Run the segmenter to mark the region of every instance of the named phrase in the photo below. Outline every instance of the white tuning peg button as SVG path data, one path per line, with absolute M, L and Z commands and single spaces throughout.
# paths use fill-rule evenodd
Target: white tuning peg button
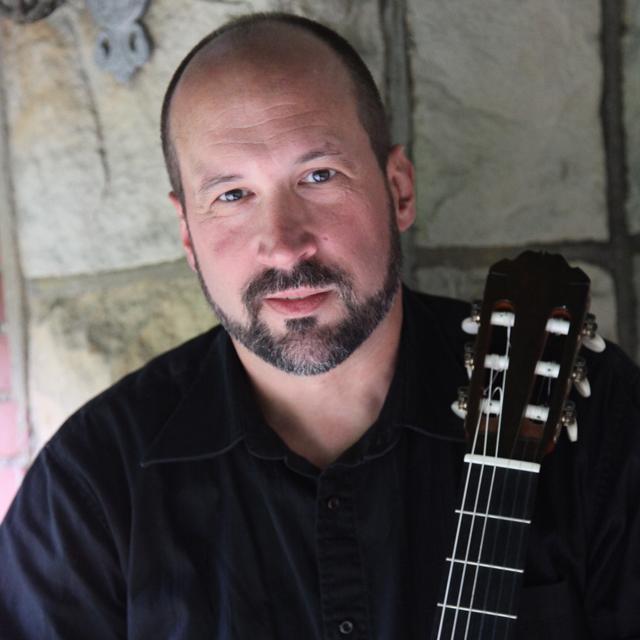
M 467 411 L 461 408 L 460 403 L 456 400 L 451 404 L 451 408 L 454 414 L 458 417 L 464 420 L 466 418 L 467 412 Z
M 482 302 L 476 300 L 471 303 L 471 312 L 469 317 L 465 318 L 462 322 L 462 329 L 467 333 L 471 335 L 475 335 L 478 333 L 480 321 Z
M 582 341 L 583 345 L 592 351 L 598 353 L 604 351 L 606 344 L 603 338 L 598 334 L 594 334 L 593 337 L 583 337 Z
M 462 419 L 466 419 L 468 405 L 469 393 L 468 388 L 464 387 L 459 387 L 458 392 L 457 399 L 452 403 L 451 408 L 455 415 Z
M 588 398 L 591 394 L 590 384 L 587 377 L 587 367 L 585 359 L 579 356 L 575 361 L 572 375 L 572 379 L 575 387 L 582 397 Z
M 577 422 L 574 418 L 574 420 L 565 424 L 566 431 L 568 437 L 571 442 L 576 442 L 578 438 L 578 427 Z
M 574 385 L 579 394 L 583 397 L 586 398 L 590 397 L 591 391 L 590 384 L 588 378 L 585 377 L 581 379 L 574 379 Z
M 566 429 L 568 437 L 571 442 L 576 442 L 578 438 L 578 427 L 576 417 L 575 403 L 571 401 L 567 401 L 563 408 L 561 418 L 561 423 Z
M 472 317 L 466 317 L 462 322 L 462 328 L 465 333 L 472 335 L 476 335 L 479 330 L 479 323 Z
M 598 327 L 595 316 L 590 313 L 586 316 L 582 330 L 582 343 L 592 351 L 599 353 L 605 349 L 606 344 L 602 337 L 597 332 Z

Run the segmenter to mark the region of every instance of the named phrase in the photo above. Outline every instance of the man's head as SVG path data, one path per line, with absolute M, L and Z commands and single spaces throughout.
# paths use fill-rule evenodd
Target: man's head
M 383 321 L 397 298 L 400 266 L 399 231 L 409 227 L 414 217 L 412 168 L 400 147 L 389 148 L 383 109 L 363 105 L 363 91 L 354 80 L 354 72 L 325 37 L 293 18 L 267 17 L 220 29 L 186 58 L 169 88 L 163 111 L 164 145 L 173 186 L 172 200 L 180 217 L 183 243 L 190 265 L 198 274 L 207 298 L 239 349 L 245 349 L 284 371 L 307 375 L 325 372 L 346 359 Z
M 236 42 L 250 41 L 251 36 L 271 27 L 283 26 L 296 27 L 314 36 L 326 44 L 341 61 L 350 77 L 361 123 L 368 135 L 374 153 L 382 170 L 384 171 L 390 146 L 390 136 L 385 110 L 378 90 L 369 70 L 359 55 L 347 41 L 334 31 L 317 22 L 291 14 L 274 12 L 250 14 L 231 21 L 207 35 L 187 54 L 175 71 L 165 93 L 161 113 L 161 139 L 163 152 L 172 189 L 179 199 L 184 199 L 178 160 L 171 138 L 170 123 L 170 114 L 172 101 L 175 90 L 185 70 L 193 58 L 225 35 L 235 38 Z

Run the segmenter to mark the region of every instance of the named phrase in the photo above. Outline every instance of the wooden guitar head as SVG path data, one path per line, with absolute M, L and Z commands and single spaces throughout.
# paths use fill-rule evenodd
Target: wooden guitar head
M 474 349 L 473 372 L 468 396 L 465 428 L 472 453 L 516 460 L 539 462 L 545 453 L 551 451 L 557 438 L 564 405 L 571 383 L 574 364 L 589 300 L 589 279 L 582 270 L 570 267 L 560 255 L 527 251 L 514 260 L 502 260 L 490 268 L 480 315 L 480 326 Z

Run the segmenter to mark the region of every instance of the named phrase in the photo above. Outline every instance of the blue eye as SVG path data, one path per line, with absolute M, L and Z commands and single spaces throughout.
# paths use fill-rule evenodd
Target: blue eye
M 323 183 L 328 181 L 336 175 L 336 171 L 331 169 L 322 169 L 318 170 L 315 170 L 304 176 L 302 182 L 309 183 Z
M 234 202 L 240 200 L 248 195 L 248 191 L 244 189 L 238 188 L 227 191 L 220 195 L 217 199 L 223 202 Z

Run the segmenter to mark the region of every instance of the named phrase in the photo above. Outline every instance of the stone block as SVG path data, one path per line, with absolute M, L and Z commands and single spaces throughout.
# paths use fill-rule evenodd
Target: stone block
M 384 96 L 385 45 L 382 33 L 379 4 L 376 0 L 360 0 L 356 2 L 345 2 L 341 0 L 324 0 L 320 3 L 315 0 L 278 0 L 277 5 L 278 10 L 298 14 L 318 21 L 330 27 L 347 39 L 363 58 L 369 68 L 380 91 Z
M 155 0 L 145 20 L 156 46 L 150 60 L 129 84 L 122 85 L 94 63 L 94 49 L 98 28 L 81 2 L 64 5 L 46 20 L 26 26 L 2 21 L 3 58 L 12 167 L 23 270 L 27 278 L 63 276 L 128 268 L 174 260 L 181 256 L 173 210 L 166 197 L 169 190 L 159 143 L 159 116 L 162 97 L 173 70 L 184 55 L 201 37 L 233 15 L 272 6 L 270 2 L 181 2 L 179 10 L 168 0 Z
M 36 445 L 41 446 L 70 413 L 87 400 L 130 371 L 140 366 L 154 356 L 205 330 L 214 324 L 215 319 L 203 297 L 195 276 L 182 264 L 98 277 L 40 281 L 32 284 L 29 290 L 30 319 L 29 328 L 29 390 L 31 409 L 31 423 L 36 436 Z
M 531 242 L 606 238 L 604 161 L 599 113 L 602 74 L 599 55 L 600 3 L 596 0 L 513 2 L 509 0 L 408 0 L 408 22 L 414 44 L 411 54 L 414 94 L 414 156 L 416 161 L 419 207 L 418 243 L 429 246 L 517 244 Z
M 622 86 L 624 93 L 624 123 L 625 127 L 628 170 L 627 175 L 629 190 L 627 205 L 628 219 L 630 231 L 634 233 L 640 232 L 640 72 L 640 5 L 636 2 L 624 2 L 626 14 L 626 29 L 623 41 L 623 70 L 624 78 Z

